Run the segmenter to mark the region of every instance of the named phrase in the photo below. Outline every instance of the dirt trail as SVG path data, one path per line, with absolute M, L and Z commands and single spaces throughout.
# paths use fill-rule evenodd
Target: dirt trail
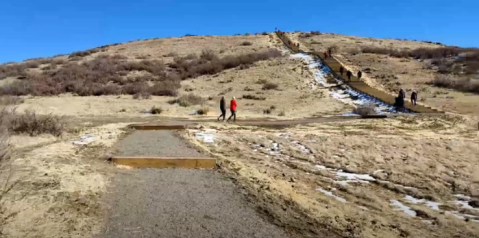
M 106 200 L 109 210 L 106 226 L 100 237 L 169 237 L 290 237 L 280 228 L 263 219 L 248 203 L 233 183 L 218 172 L 209 170 L 165 169 L 136 169 L 134 170 L 126 170 L 114 178 L 110 187 Z M 169 131 L 136 131 L 117 145 L 120 155 L 134 153 L 144 155 L 171 156 L 195 156 L 200 154 Z

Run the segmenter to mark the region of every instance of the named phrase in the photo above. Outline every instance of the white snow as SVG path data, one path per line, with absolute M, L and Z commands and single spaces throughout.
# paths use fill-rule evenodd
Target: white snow
M 200 140 L 206 143 L 214 143 L 215 139 L 215 135 L 213 134 L 217 131 L 213 129 L 207 129 L 199 132 L 197 132 L 195 133 L 195 137 L 199 140 Z
M 75 145 L 85 145 L 90 143 L 96 140 L 96 137 L 88 135 L 87 135 L 80 137 L 80 140 L 71 142 Z
M 319 191 L 326 195 L 333 197 L 337 200 L 342 202 L 345 203 L 346 203 L 346 200 L 343 198 L 335 195 L 331 192 L 323 189 L 322 188 L 318 188 L 317 191 Z
M 375 181 L 377 180 L 368 174 L 358 174 L 346 172 L 342 172 L 341 170 L 339 171 L 337 171 L 336 174 L 337 177 L 346 178 L 346 180 L 361 182 Z
M 420 204 L 424 203 L 427 206 L 434 210 L 440 211 L 439 210 L 439 205 L 442 205 L 439 203 L 430 201 L 423 199 L 418 199 L 408 195 L 406 195 L 405 198 L 408 201 L 414 204 Z
M 337 78 L 334 78 L 337 84 L 342 84 L 343 89 L 339 90 L 330 91 L 330 96 L 344 103 L 348 104 L 363 105 L 367 103 L 372 103 L 376 104 L 376 110 L 378 114 L 391 113 L 395 111 L 394 107 L 376 99 L 370 96 L 359 92 L 354 90 L 348 86 L 343 84 L 343 82 Z M 336 84 L 328 84 L 325 77 L 331 73 L 331 69 L 325 65 L 319 60 L 315 60 L 312 56 L 304 53 L 298 53 L 296 54 L 292 54 L 291 58 L 301 59 L 307 63 L 310 69 L 314 76 L 317 83 L 325 87 L 332 86 Z M 353 100 L 352 97 L 357 98 L 356 100 Z M 312 84 L 312 88 L 315 89 L 315 88 Z
M 412 216 L 416 216 L 417 214 L 416 212 L 409 207 L 396 200 L 391 200 L 391 204 L 398 209 L 394 209 L 396 210 L 400 210 L 404 212 L 406 214 Z

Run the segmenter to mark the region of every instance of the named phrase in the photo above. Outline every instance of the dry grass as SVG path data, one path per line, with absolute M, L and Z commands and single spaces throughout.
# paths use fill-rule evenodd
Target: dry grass
M 440 75 L 430 82 L 430 84 L 435 86 L 438 87 L 448 88 L 453 89 L 464 92 L 469 92 L 479 94 L 479 79 L 462 78 L 458 78 L 450 75 Z
M 277 90 L 279 86 L 278 84 L 269 82 L 267 82 L 264 84 L 263 85 L 262 89 L 265 90 Z
M 366 104 L 360 105 L 353 109 L 353 113 L 358 114 L 362 116 L 368 115 L 372 115 L 376 114 L 376 109 L 375 111 L 376 105 L 373 103 L 368 103 Z
M 205 102 L 205 99 L 199 96 L 192 94 L 188 94 L 186 95 L 182 95 L 181 97 L 168 101 L 169 104 L 178 104 L 183 107 L 187 107 L 193 105 L 197 105 L 201 104 Z
M 479 237 L 477 222 L 466 222 L 438 211 L 431 210 L 424 204 L 408 204 L 405 195 L 437 201 L 442 204 L 452 204 L 453 194 L 461 193 L 471 196 L 477 196 L 477 175 L 474 160 L 477 149 L 477 137 L 468 137 L 478 134 L 448 120 L 414 117 L 407 120 L 356 121 L 320 124 L 290 128 L 284 131 L 268 131 L 244 128 L 240 132 L 234 127 L 218 127 L 215 144 L 204 144 L 206 148 L 218 157 L 223 169 L 229 173 L 258 200 L 258 205 L 285 225 L 299 232 L 306 237 L 314 237 L 320 234 L 330 237 L 423 237 Z M 340 174 L 346 172 L 372 175 L 379 182 L 361 183 L 345 180 Z M 397 210 L 391 204 L 391 198 L 400 201 L 418 211 L 418 217 L 412 218 Z M 318 191 L 318 187 L 346 200 L 344 203 Z M 440 129 L 428 129 L 434 124 L 441 124 Z M 432 220 L 433 226 L 420 220 Z M 296 218 L 290 220 L 291 214 L 295 214 Z M 474 214 L 469 208 L 465 213 Z M 321 166 L 330 167 L 322 170 Z M 450 183 L 454 184 L 451 190 Z
M 151 114 L 161 114 L 163 111 L 163 109 L 159 107 L 153 106 L 150 110 Z

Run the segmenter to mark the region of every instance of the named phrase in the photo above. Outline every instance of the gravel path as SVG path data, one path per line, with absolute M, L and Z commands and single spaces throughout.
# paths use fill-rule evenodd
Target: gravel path
M 179 156 L 196 157 L 202 157 L 202 155 L 182 140 L 172 131 L 135 131 L 126 137 L 115 146 L 118 155 L 125 156 L 156 156 L 175 157 Z
M 109 209 L 105 229 L 98 237 L 125 238 L 155 237 L 162 238 L 277 238 L 289 237 L 283 229 L 270 223 L 257 213 L 250 205 L 232 182 L 219 173 L 213 170 L 173 169 L 140 169 L 122 172 L 115 177 L 112 182 L 105 200 Z M 121 153 L 141 153 L 145 155 L 157 155 L 170 156 L 201 155 L 190 147 L 170 131 L 137 131 L 125 138 L 117 147 Z

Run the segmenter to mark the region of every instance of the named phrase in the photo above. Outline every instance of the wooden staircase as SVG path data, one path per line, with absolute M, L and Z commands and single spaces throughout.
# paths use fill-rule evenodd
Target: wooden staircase
M 276 34 L 288 48 L 292 51 L 296 53 L 303 53 L 312 55 L 318 58 L 331 69 L 334 77 L 338 78 L 355 90 L 370 96 L 379 100 L 385 103 L 392 105 L 395 103 L 395 96 L 392 95 L 372 87 L 360 80 L 355 76 L 351 77 L 351 81 L 347 80 L 341 76 L 339 69 L 343 65 L 333 57 L 330 57 L 326 59 L 322 58 L 320 53 L 312 52 L 307 52 L 301 51 L 285 33 L 277 30 Z M 405 99 L 405 108 L 413 112 L 422 113 L 443 113 L 445 112 L 423 105 L 412 105 L 409 100 Z M 343 74 L 346 76 L 346 73 Z

